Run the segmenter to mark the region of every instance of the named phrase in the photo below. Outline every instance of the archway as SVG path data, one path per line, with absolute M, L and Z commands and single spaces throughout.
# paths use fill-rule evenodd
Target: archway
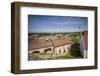
M 38 51 L 34 51 L 31 53 L 41 53 Z
M 51 51 L 51 48 L 48 48 L 43 51 L 45 52 Z

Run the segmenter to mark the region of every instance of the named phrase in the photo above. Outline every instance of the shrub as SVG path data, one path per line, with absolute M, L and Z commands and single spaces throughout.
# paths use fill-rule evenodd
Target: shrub
M 69 51 L 72 56 L 77 57 L 83 57 L 81 55 L 80 46 L 79 48 L 79 43 L 73 43 L 71 46 L 70 51 Z

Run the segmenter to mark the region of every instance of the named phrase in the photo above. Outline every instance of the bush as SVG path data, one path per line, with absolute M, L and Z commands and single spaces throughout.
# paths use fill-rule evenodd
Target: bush
M 79 43 L 73 43 L 71 46 L 71 47 L 70 51 L 69 51 L 72 56 L 77 57 L 83 57 L 81 55 L 80 46 L 79 48 Z

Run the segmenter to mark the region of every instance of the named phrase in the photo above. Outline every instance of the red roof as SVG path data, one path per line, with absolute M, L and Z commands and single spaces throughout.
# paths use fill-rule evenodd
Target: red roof
M 37 39 L 31 38 L 33 39 L 29 39 L 28 44 L 28 49 L 36 49 L 43 48 L 47 47 L 52 46 L 52 43 L 46 40 L 42 39 Z
M 58 47 L 64 45 L 73 43 L 72 42 L 71 40 L 68 36 L 67 38 L 59 39 L 54 40 L 52 41 L 54 45 L 54 47 Z
M 68 44 L 71 44 L 72 42 L 70 38 L 68 37 L 65 38 L 52 40 L 48 40 L 48 41 L 44 39 L 36 39 L 32 38 L 30 39 L 29 37 L 28 44 L 28 48 L 29 50 L 33 49 L 37 49 L 41 48 L 50 47 L 51 46 L 56 47 Z

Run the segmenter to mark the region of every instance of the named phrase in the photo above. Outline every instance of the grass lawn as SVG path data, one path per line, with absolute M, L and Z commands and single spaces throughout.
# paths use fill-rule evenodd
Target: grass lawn
M 56 59 L 71 59 L 76 57 L 69 55 L 71 54 L 67 54 L 60 56 L 56 57 Z
M 60 55 L 61 56 L 51 57 L 51 58 L 49 58 L 49 60 L 53 60 L 54 59 L 55 60 L 55 59 L 75 59 L 75 58 L 79 58 L 79 57 L 76 57 L 69 54 L 65 54 L 65 55 Z M 82 58 L 80 57 L 80 58 Z
M 54 60 L 63 59 L 71 59 L 82 58 L 80 57 L 76 57 L 69 54 L 70 53 L 59 55 L 54 55 L 50 54 L 52 55 L 49 54 L 49 55 L 45 53 L 40 53 L 36 54 L 33 54 L 29 55 L 29 60 L 35 60 L 33 59 L 38 60 L 45 60 L 44 58 L 46 57 L 46 60 Z

